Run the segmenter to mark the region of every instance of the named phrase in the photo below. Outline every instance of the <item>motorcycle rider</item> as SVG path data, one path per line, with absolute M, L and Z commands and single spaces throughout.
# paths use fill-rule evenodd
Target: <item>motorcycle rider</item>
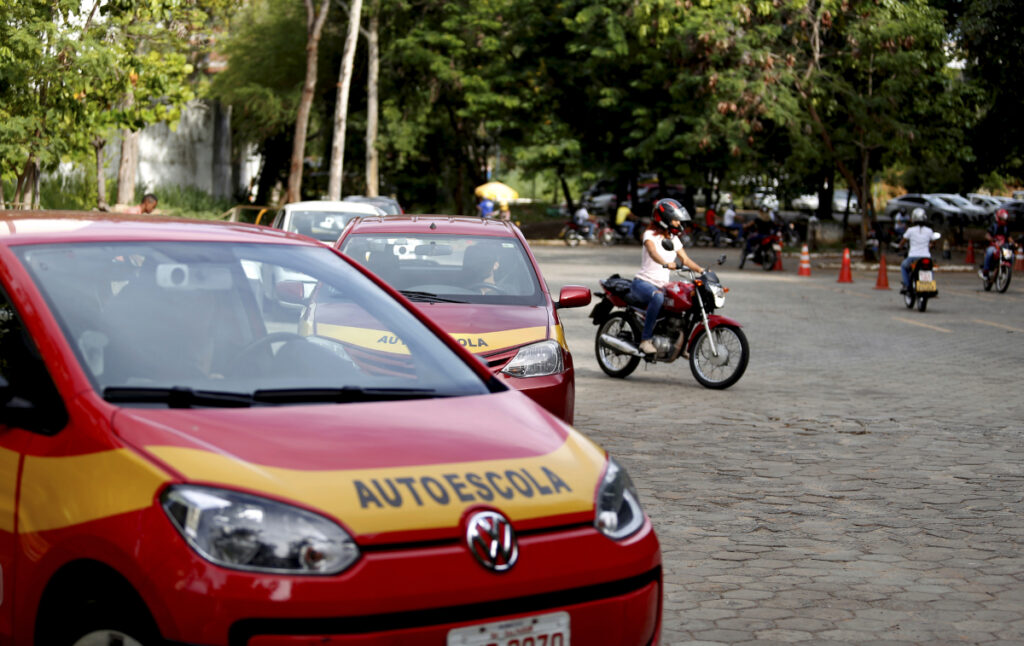
M 746 228 L 754 232 L 748 234 L 745 248 L 738 268 L 742 269 L 747 258 L 753 254 L 753 250 L 760 242 L 764 237 L 769 235 L 775 230 L 775 225 L 766 208 L 762 204 L 759 208 L 757 217 L 750 223 L 746 225 Z
M 910 217 L 910 225 L 904 233 L 896 250 L 900 249 L 909 242 L 908 254 L 901 264 L 902 285 L 901 293 L 905 293 L 909 287 L 911 266 L 914 262 L 923 258 L 930 258 L 930 249 L 933 239 L 933 230 L 927 226 L 927 216 L 924 208 L 918 207 L 912 210 Z
M 640 271 L 634 276 L 629 295 L 638 302 L 648 304 L 639 349 L 646 354 L 655 354 L 657 350 L 652 341 L 656 320 L 665 298 L 664 287 L 670 282 L 670 272 L 684 265 L 696 273 L 703 273 L 704 269 L 688 257 L 678 236 L 684 223 L 691 222 L 690 214 L 676 199 L 667 198 L 656 201 L 652 210 L 652 222 L 643 233 L 642 242 L 643 246 Z M 662 247 L 662 240 L 671 240 L 673 250 Z
M 979 271 L 979 275 L 982 279 L 987 280 L 990 272 L 994 269 L 996 256 L 999 252 L 996 246 L 996 238 L 1001 235 L 1005 241 L 1011 242 L 1010 232 L 1008 224 L 1008 212 L 1004 209 L 998 209 L 995 214 L 995 218 L 993 223 L 986 232 L 985 237 L 989 244 L 986 250 L 982 269 Z

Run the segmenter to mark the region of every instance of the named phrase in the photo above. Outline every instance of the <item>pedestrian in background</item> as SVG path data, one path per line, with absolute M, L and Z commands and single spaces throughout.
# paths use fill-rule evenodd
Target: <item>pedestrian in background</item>
M 505 221 L 510 221 L 511 219 L 510 207 L 508 201 L 502 200 L 499 204 L 498 219 Z

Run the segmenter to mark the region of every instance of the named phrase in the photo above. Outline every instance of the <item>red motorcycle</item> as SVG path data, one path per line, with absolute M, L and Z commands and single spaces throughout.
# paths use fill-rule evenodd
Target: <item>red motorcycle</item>
M 991 242 L 996 250 L 996 267 L 989 273 L 987 277 L 983 277 L 983 289 L 990 292 L 994 285 L 1000 293 L 1005 293 L 1011 281 L 1015 255 L 1015 248 L 1012 242 L 999 235 Z
M 724 305 L 726 291 L 713 271 L 707 271 L 696 277 L 689 271 L 692 282 L 672 282 L 667 285 L 665 300 L 655 326 L 652 341 L 658 351 L 653 355 L 647 355 L 638 348 L 647 305 L 636 302 L 630 297 L 631 281 L 616 274 L 600 281 L 604 292 L 589 315 L 598 327 L 595 342 L 596 358 L 601 369 L 611 377 L 624 378 L 633 372 L 642 360 L 652 363 L 673 362 L 681 356 L 689 361 L 691 372 L 698 382 L 707 388 L 724 389 L 736 383 L 744 373 L 749 360 L 749 346 L 739 322 L 713 313 Z M 726 259 L 722 256 L 719 265 Z
M 754 247 L 741 264 L 740 267 L 748 260 L 756 264 L 761 265 L 764 271 L 770 271 L 774 269 L 778 258 L 782 252 L 782 243 L 780 234 L 778 230 L 773 230 L 771 233 L 765 234 L 754 244 Z

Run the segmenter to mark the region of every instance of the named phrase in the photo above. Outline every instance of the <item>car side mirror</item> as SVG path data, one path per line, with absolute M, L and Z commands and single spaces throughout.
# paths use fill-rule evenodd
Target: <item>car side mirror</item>
M 582 286 L 564 286 L 560 291 L 559 298 L 555 306 L 559 309 L 581 307 L 590 304 L 592 298 L 592 294 L 589 288 Z
M 306 301 L 304 287 L 304 283 L 300 281 L 290 280 L 284 280 L 276 283 L 274 291 L 277 298 L 283 302 L 292 304 L 303 305 Z

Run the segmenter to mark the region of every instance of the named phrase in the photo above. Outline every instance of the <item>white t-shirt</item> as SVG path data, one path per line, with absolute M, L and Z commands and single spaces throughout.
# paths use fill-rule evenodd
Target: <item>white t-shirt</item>
M 723 217 L 723 225 L 726 227 L 730 227 L 734 226 L 736 212 L 730 207 L 725 210 Z
M 635 277 L 651 283 L 659 287 L 663 287 L 670 281 L 671 270 L 661 265 L 666 264 L 673 262 L 679 262 L 676 251 L 683 247 L 678 238 L 674 236 L 669 239 L 673 242 L 673 250 L 670 251 L 662 247 L 662 242 L 665 238 L 648 229 L 643 232 L 642 240 L 643 246 L 641 251 L 642 257 L 640 270 Z M 647 250 L 646 244 L 647 240 L 653 240 L 656 251 L 662 260 L 660 264 L 652 259 Z
M 909 241 L 909 246 L 908 257 L 919 258 L 930 257 L 929 245 L 932 240 L 933 234 L 933 230 L 926 226 L 920 225 L 916 225 L 908 228 L 902 236 Z

